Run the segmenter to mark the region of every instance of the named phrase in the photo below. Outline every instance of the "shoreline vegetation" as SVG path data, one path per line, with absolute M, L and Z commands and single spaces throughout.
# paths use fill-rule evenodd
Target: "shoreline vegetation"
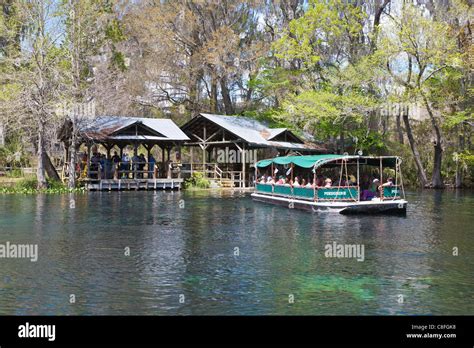
M 68 188 L 66 185 L 59 181 L 47 180 L 48 187 L 39 189 L 37 186 L 37 179 L 34 177 L 30 177 L 28 178 L 9 178 L 9 180 L 0 180 L 0 194 L 42 194 L 40 193 L 51 194 L 78 193 L 83 193 L 87 192 L 84 187 Z

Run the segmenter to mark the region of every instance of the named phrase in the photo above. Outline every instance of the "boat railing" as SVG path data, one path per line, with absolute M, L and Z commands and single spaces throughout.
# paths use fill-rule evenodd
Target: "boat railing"
M 324 201 L 359 201 L 359 187 L 355 186 L 343 186 L 321 187 L 307 187 L 284 185 L 280 185 L 261 183 L 256 183 L 256 191 L 260 193 L 269 194 L 276 196 L 280 196 L 307 200 Z
M 391 200 L 400 199 L 402 195 L 401 196 L 402 190 L 401 185 L 394 185 L 390 186 L 383 186 L 382 185 L 383 189 L 381 192 L 383 201 L 384 200 Z

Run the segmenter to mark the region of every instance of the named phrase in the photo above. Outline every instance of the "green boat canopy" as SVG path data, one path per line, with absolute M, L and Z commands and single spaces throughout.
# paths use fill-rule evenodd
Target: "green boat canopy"
M 279 165 L 288 165 L 292 163 L 296 166 L 306 168 L 318 167 L 324 164 L 334 162 L 343 158 L 348 160 L 348 163 L 356 163 L 358 158 L 360 164 L 376 166 L 380 166 L 380 161 L 382 158 L 382 167 L 395 167 L 397 156 L 382 156 L 378 157 L 374 156 L 352 156 L 333 154 L 324 154 L 322 155 L 294 156 L 285 156 L 262 160 L 257 162 L 256 166 L 259 168 L 263 168 L 272 164 Z

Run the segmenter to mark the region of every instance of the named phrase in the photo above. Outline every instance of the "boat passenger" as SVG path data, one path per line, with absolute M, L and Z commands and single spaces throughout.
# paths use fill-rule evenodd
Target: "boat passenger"
M 285 178 L 285 181 L 284 186 L 291 186 L 291 184 L 292 184 L 288 178 Z
M 275 184 L 275 182 L 273 178 L 274 177 L 269 176 L 267 179 L 267 184 Z
M 356 185 L 357 180 L 356 179 L 354 175 L 350 175 L 349 177 L 348 184 L 347 182 L 348 186 Z
M 307 188 L 314 188 L 314 185 L 310 183 L 312 182 L 309 181 L 308 182 L 305 186 Z
M 322 175 L 318 175 L 317 179 L 315 184 L 316 184 L 317 187 L 323 187 L 324 185 L 324 177 Z
M 260 179 L 259 183 L 264 184 L 266 183 L 265 175 L 264 177 L 263 175 Z
M 372 182 L 371 186 L 370 186 L 369 190 L 363 190 L 361 197 L 361 200 L 370 200 L 376 197 L 378 197 L 379 193 L 379 189 L 380 183 L 379 179 L 375 178 Z
M 303 178 L 301 184 L 302 187 L 305 187 L 306 185 L 306 179 Z
M 284 185 L 285 182 L 283 176 L 280 176 L 278 181 L 275 183 L 278 185 Z
M 295 177 L 295 179 L 293 183 L 293 187 L 299 187 L 301 186 L 299 182 L 299 178 L 297 177 Z
M 388 181 L 380 186 L 385 187 L 389 187 L 394 186 L 393 180 L 394 181 L 392 177 L 390 177 L 386 180 Z
M 325 184 L 324 187 L 327 188 L 332 187 L 332 180 L 330 178 L 326 178 L 325 180 Z

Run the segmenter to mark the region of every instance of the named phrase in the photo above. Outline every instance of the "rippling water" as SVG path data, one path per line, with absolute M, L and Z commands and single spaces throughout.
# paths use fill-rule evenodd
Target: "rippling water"
M 474 314 L 474 192 L 427 192 L 408 194 L 409 205 L 407 217 L 387 216 L 346 216 L 329 213 L 312 213 L 252 202 L 248 194 L 225 192 L 108 192 L 72 195 L 0 195 L 0 242 L 38 244 L 39 256 L 37 263 L 24 259 L 0 259 L 0 314 L 89 315 L 116 314 L 139 315 L 211 314 L 246 315 L 271 314 L 306 315 Z M 324 257 L 325 245 L 332 242 L 365 245 L 365 261 Z M 459 256 L 453 256 L 453 247 L 459 247 Z M 76 303 L 70 304 L 70 294 L 75 294 Z M 130 256 L 124 256 L 126 247 L 130 248 Z M 289 295 L 294 296 L 294 303 L 289 303 Z M 403 295 L 403 303 L 398 303 L 399 295 Z M 75 207 L 69 208 L 73 198 Z

